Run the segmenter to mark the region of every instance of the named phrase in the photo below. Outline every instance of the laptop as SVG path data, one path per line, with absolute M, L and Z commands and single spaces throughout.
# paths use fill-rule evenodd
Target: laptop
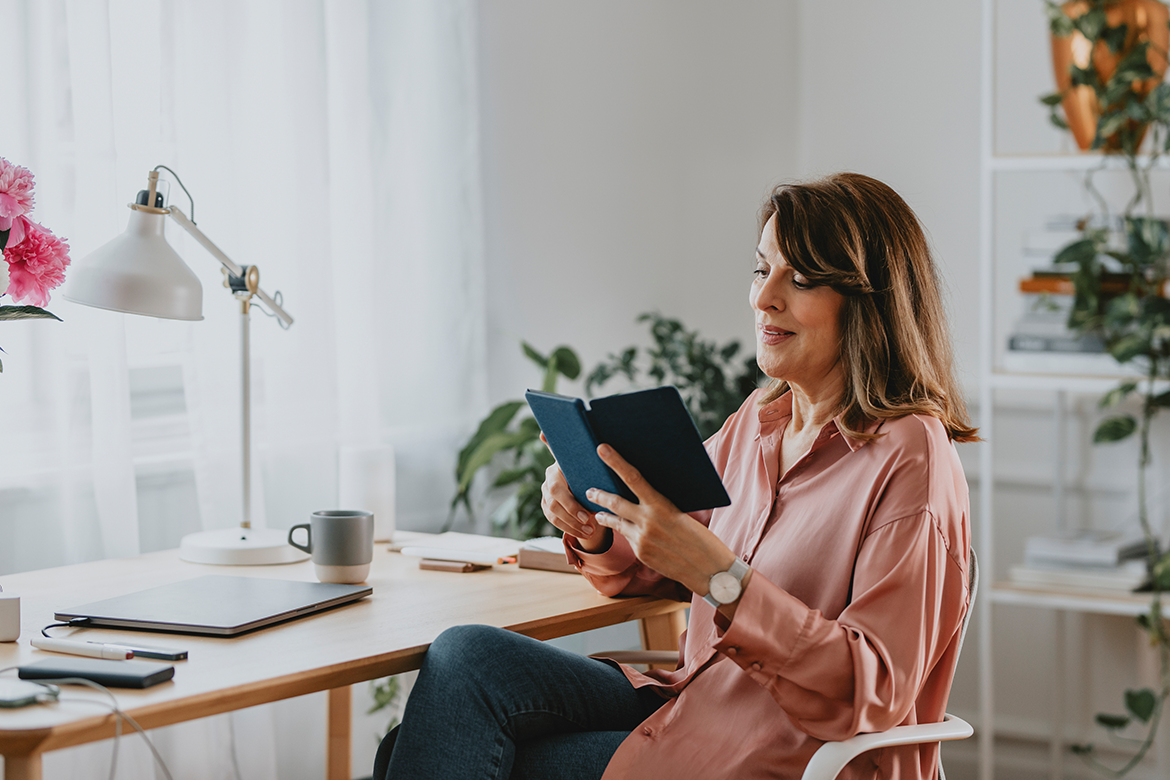
M 266 626 L 306 616 L 359 600 L 372 594 L 372 587 L 368 586 L 215 575 L 206 575 L 55 612 L 55 617 L 59 622 L 88 617 L 87 626 L 123 628 L 218 636 L 234 636 Z

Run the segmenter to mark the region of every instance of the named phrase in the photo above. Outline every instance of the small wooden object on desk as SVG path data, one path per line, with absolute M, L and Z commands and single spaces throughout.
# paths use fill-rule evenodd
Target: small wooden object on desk
M 536 569 L 579 574 L 579 570 L 568 562 L 563 550 L 552 552 L 545 550 L 522 547 L 518 554 L 518 564 L 520 568 Z
M 419 569 L 464 573 L 484 570 L 492 568 L 490 565 L 459 561 L 453 561 L 422 558 L 419 563 Z

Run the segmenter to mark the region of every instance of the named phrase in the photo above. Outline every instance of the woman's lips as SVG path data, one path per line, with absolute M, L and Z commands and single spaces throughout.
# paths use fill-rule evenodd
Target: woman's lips
M 794 335 L 794 333 L 775 327 L 761 324 L 757 326 L 759 338 L 761 343 L 767 345 L 776 345 L 781 343 Z

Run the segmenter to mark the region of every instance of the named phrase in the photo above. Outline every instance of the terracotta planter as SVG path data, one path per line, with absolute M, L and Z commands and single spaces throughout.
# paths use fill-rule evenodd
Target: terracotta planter
M 1157 0 L 1117 0 L 1106 5 L 1105 11 L 1108 27 L 1127 26 L 1127 34 L 1121 52 L 1111 52 L 1103 40 L 1099 40 L 1094 48 L 1079 31 L 1063 38 L 1052 36 L 1052 47 L 1054 74 L 1058 90 L 1063 93 L 1062 107 L 1071 132 L 1081 150 L 1088 150 L 1092 145 L 1101 112 L 1095 90 L 1086 84 L 1071 88 L 1070 66 L 1087 67 L 1090 54 L 1101 84 L 1107 83 L 1123 56 L 1139 42 L 1149 41 L 1147 60 L 1158 77 L 1135 82 L 1134 91 L 1143 98 L 1160 83 L 1167 68 L 1166 52 L 1170 47 L 1170 8 Z M 1092 8 L 1088 0 L 1072 0 L 1061 5 L 1063 12 L 1073 20 Z M 1119 135 L 1115 134 L 1104 141 L 1105 151 L 1118 151 L 1120 147 Z M 1130 130 L 1137 132 L 1140 140 L 1146 128 L 1130 121 Z

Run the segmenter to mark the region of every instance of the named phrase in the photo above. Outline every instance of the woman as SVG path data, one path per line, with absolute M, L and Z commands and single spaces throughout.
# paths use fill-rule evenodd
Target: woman
M 391 759 L 389 777 L 700 778 L 798 777 L 820 743 L 904 724 L 941 721 L 958 654 L 959 633 L 968 605 L 969 508 L 966 482 L 952 442 L 975 441 L 954 375 L 938 279 L 921 226 L 908 206 L 886 185 L 859 174 L 837 174 L 817 182 L 778 186 L 765 204 L 749 300 L 756 319 L 757 362 L 774 386 L 754 393 L 706 445 L 732 500 L 730 506 L 687 515 L 679 512 L 613 450 L 603 444 L 597 452 L 639 498 L 638 504 L 594 489 L 588 497 L 609 511 L 590 515 L 574 500 L 557 466 L 549 468 L 543 490 L 544 513 L 564 534 L 567 556 L 599 591 L 612 596 L 650 593 L 692 601 L 679 670 L 646 674 L 573 655 L 500 630 L 469 626 L 446 632 L 431 646 L 397 736 L 384 743 L 380 761 Z M 845 778 L 934 778 L 938 762 L 937 745 L 874 750 L 850 763 Z

